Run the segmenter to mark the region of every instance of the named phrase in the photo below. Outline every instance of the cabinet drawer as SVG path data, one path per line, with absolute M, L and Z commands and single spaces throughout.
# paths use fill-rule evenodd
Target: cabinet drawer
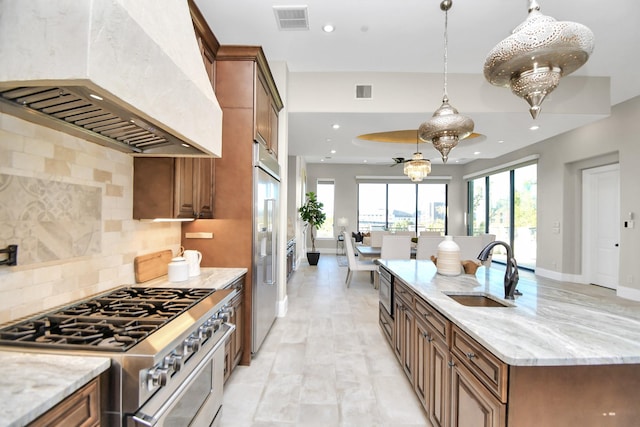
M 501 402 L 506 403 L 507 393 L 508 365 L 501 361 L 460 329 L 453 324 L 452 331 L 452 337 L 451 350 L 461 361 Z
M 393 282 L 394 290 L 394 297 L 399 298 L 409 307 L 413 309 L 414 305 L 413 296 L 413 292 L 396 277 Z
M 432 328 L 444 342 L 448 344 L 448 338 L 450 334 L 450 323 L 447 319 L 434 309 L 427 303 L 417 296 L 415 302 L 415 308 L 416 318 L 429 324 Z
M 99 387 L 99 381 L 96 379 L 90 382 L 85 386 L 67 398 L 29 425 L 29 427 L 64 427 L 68 426 L 89 427 L 100 426 Z

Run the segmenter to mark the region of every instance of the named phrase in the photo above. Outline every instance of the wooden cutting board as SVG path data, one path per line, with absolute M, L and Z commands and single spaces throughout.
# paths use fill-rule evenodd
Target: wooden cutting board
M 155 252 L 139 256 L 134 259 L 134 265 L 135 279 L 137 283 L 142 283 L 167 274 L 168 272 L 168 265 L 173 257 L 173 254 L 171 250 L 162 250 L 164 251 Z

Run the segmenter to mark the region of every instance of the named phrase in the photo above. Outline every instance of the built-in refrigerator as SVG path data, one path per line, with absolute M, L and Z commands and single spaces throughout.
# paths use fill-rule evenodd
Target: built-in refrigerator
M 252 354 L 257 353 L 276 318 L 277 313 L 278 279 L 278 220 L 280 180 L 279 167 L 277 160 L 262 144 L 254 143 L 254 182 L 253 189 L 254 193 L 253 246 L 252 321 Z

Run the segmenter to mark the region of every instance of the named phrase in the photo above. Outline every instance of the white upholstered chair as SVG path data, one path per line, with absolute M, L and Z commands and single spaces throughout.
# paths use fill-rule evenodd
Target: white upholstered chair
M 410 259 L 411 255 L 411 236 L 407 235 L 383 235 L 382 240 L 381 252 L 380 259 Z
M 378 265 L 372 260 L 365 260 L 363 261 L 356 259 L 353 244 L 346 232 L 344 232 L 345 238 L 344 242 L 347 255 L 348 265 L 348 270 L 346 280 L 347 287 L 350 287 L 350 282 L 354 271 L 369 271 L 371 276 L 371 281 L 375 287 L 376 283 L 374 275 L 378 270 Z
M 382 237 L 385 235 L 389 235 L 390 233 L 389 231 L 377 230 L 372 230 L 370 233 L 370 246 L 375 247 L 381 247 L 382 245 Z
M 444 239 L 440 236 L 423 236 L 418 238 L 416 253 L 416 259 L 421 260 L 430 260 L 432 255 L 437 257 L 437 249 L 440 242 Z

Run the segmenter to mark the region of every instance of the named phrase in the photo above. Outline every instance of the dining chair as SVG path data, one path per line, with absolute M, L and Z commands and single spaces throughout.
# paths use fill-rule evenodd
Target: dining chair
M 372 230 L 370 233 L 370 246 L 375 247 L 381 247 L 382 245 L 382 237 L 385 235 L 389 235 L 390 233 L 389 231 L 377 230 Z
M 372 260 L 367 260 L 361 261 L 357 259 L 356 260 L 353 244 L 350 238 L 349 239 L 345 231 L 345 247 L 347 255 L 348 265 L 348 270 L 346 280 L 347 287 L 349 287 L 352 276 L 354 271 L 369 271 L 371 276 L 371 284 L 372 282 L 377 290 L 377 285 L 375 280 L 374 275 L 378 270 L 378 265 Z
M 411 237 L 408 235 L 383 235 L 382 240 L 381 252 L 380 259 L 411 259 Z
M 421 260 L 427 260 L 431 259 L 431 256 L 437 256 L 437 249 L 439 244 L 444 239 L 440 236 L 422 236 L 418 238 L 416 253 L 416 259 Z
M 421 236 L 437 237 L 442 236 L 442 233 L 438 231 L 422 231 L 421 230 L 420 235 Z

